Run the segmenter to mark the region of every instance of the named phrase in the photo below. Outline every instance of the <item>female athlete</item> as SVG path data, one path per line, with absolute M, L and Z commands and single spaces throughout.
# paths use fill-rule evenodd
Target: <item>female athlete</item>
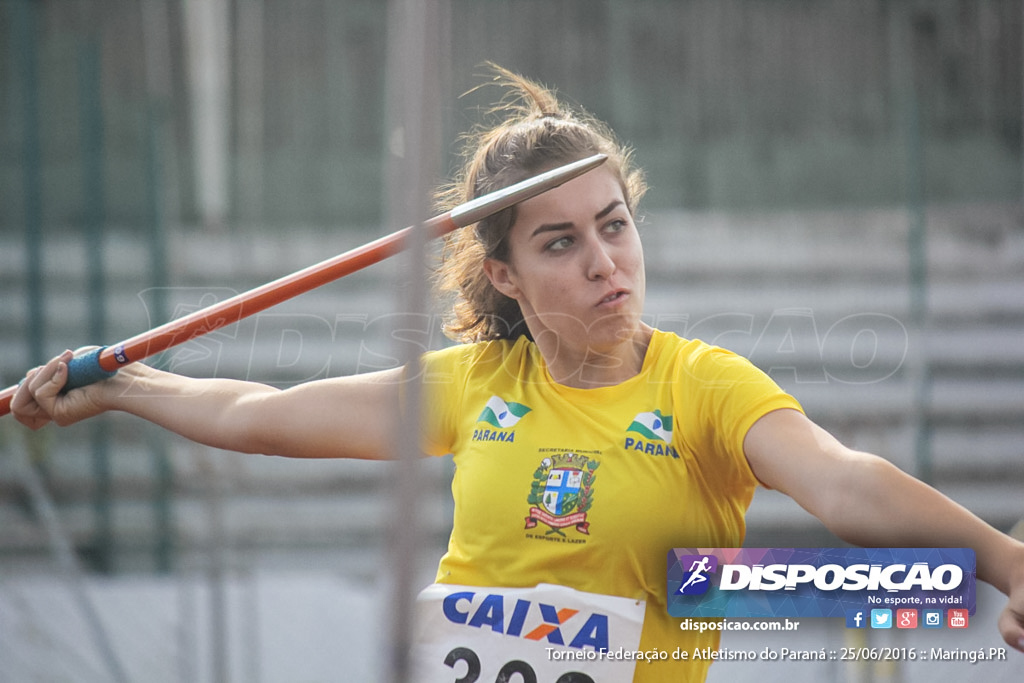
M 430 455 L 454 454 L 454 527 L 428 603 L 467 639 L 460 657 L 498 633 L 508 642 L 528 640 L 615 649 L 619 636 L 636 652 L 718 647 L 718 632 L 681 631 L 666 609 L 666 552 L 673 547 L 741 547 L 745 512 L 758 485 L 784 492 L 850 544 L 875 547 L 970 547 L 976 551 L 978 576 L 1010 597 L 998 626 L 1008 645 L 1024 650 L 1024 545 L 990 527 L 964 508 L 875 455 L 850 450 L 805 416 L 798 402 L 742 357 L 644 324 L 645 259 L 634 219 L 646 185 L 630 154 L 594 117 L 564 107 L 550 90 L 496 66 L 498 79 L 517 97 L 497 109 L 504 117 L 495 127 L 469 135 L 464 169 L 439 198 L 444 209 L 596 152 L 610 155 L 603 166 L 449 237 L 438 274 L 439 291 L 454 300 L 446 331 L 461 344 L 423 355 L 423 449 Z M 184 378 L 135 363 L 107 380 L 62 394 L 70 351 L 29 372 L 11 403 L 16 419 L 36 430 L 51 421 L 64 426 L 107 411 L 127 411 L 200 443 L 227 450 L 295 457 L 389 458 L 407 370 L 402 369 L 313 381 L 284 390 L 245 381 Z M 710 661 L 627 662 L 636 682 L 704 680 Z M 482 603 L 479 596 L 507 595 L 515 601 Z M 583 619 L 590 612 L 613 616 L 605 621 Z M 541 626 L 526 624 L 537 605 Z

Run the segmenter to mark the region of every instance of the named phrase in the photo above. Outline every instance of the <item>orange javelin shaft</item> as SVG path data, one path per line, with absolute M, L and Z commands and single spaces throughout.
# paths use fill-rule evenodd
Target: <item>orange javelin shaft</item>
M 69 364 L 67 388 L 84 386 L 114 374 L 119 367 L 141 360 L 233 323 L 394 255 L 405 247 L 413 230 L 425 229 L 430 240 L 459 228 L 468 226 L 524 200 L 549 190 L 602 164 L 607 156 L 598 154 L 538 175 L 463 204 L 448 212 L 430 219 L 419 225 L 408 227 L 349 251 L 155 328 L 110 347 L 102 347 L 75 358 Z M 0 416 L 8 414 L 17 385 L 0 391 Z

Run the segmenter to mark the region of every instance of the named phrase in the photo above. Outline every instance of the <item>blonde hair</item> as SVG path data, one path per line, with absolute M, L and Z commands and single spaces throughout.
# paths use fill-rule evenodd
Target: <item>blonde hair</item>
M 508 186 L 544 171 L 599 153 L 609 155 L 604 166 L 617 175 L 628 207 L 633 216 L 647 188 L 642 171 L 633 165 L 631 149 L 619 143 L 608 126 L 582 110 L 572 110 L 561 104 L 553 91 L 497 65 L 488 64 L 495 74 L 492 81 L 509 92 L 490 113 L 501 117 L 501 122 L 491 128 L 479 127 L 463 137 L 463 165 L 450 185 L 439 190 L 436 197 L 439 210 L 446 211 L 474 198 Z M 465 342 L 515 338 L 528 333 L 518 302 L 497 291 L 491 284 L 483 269 L 484 260 L 490 258 L 507 262 L 509 256 L 507 236 L 516 219 L 515 206 L 451 234 L 445 240 L 441 264 L 434 278 L 439 296 L 453 301 L 444 327 L 445 334 L 452 339 Z

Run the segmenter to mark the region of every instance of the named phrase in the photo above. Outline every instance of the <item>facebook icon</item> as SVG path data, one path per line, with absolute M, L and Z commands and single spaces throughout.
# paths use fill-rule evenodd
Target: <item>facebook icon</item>
M 865 610 L 861 609 L 856 610 L 846 610 L 846 628 L 867 628 Z

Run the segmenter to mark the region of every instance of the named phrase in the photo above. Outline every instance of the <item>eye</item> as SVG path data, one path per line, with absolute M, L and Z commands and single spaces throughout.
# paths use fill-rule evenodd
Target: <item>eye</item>
M 620 233 L 627 229 L 628 223 L 624 218 L 618 218 L 611 221 L 605 225 L 604 230 L 607 233 L 614 233 L 612 234 Z
M 571 247 L 574 242 L 573 237 L 566 235 L 548 242 L 544 247 L 546 251 L 554 251 L 552 252 L 562 251 Z

